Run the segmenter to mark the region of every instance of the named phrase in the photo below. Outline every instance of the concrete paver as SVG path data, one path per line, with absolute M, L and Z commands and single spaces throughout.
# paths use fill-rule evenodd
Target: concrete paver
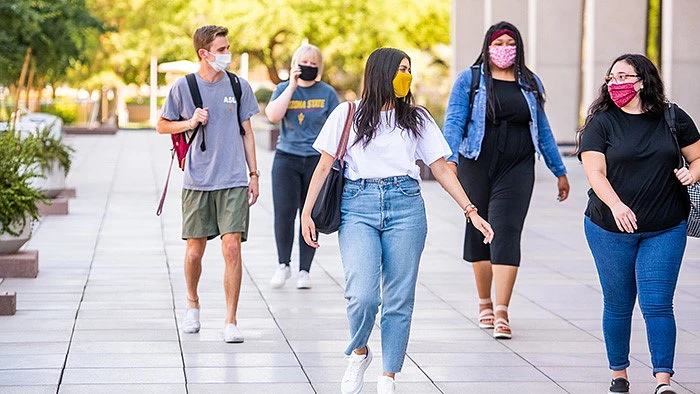
M 121 393 L 125 392 L 170 393 L 336 393 L 346 364 L 342 355 L 348 335 L 343 296 L 343 276 L 336 236 L 322 236 L 312 271 L 312 290 L 296 290 L 294 275 L 283 289 L 271 289 L 268 282 L 276 266 L 270 183 L 272 152 L 266 149 L 267 133 L 257 132 L 262 197 L 251 210 L 250 240 L 243 245 L 244 274 L 239 312 L 240 327 L 247 340 L 242 344 L 225 344 L 222 340 L 224 305 L 222 282 L 223 268 L 219 239 L 208 243 L 201 282 L 202 328 L 200 334 L 183 334 L 177 329 L 186 307 L 183 268 L 184 243 L 180 238 L 180 204 L 181 172 L 174 168 L 163 216 L 154 215 L 169 161 L 169 139 L 151 132 L 123 130 L 112 136 L 69 136 L 65 139 L 78 150 L 67 183 L 78 191 L 67 216 L 44 217 L 26 247 L 40 250 L 39 275 L 36 279 L 5 279 L 0 285 L 0 291 L 17 291 L 18 314 L 0 318 L 0 393 Z M 523 236 L 523 260 L 510 310 L 514 339 L 498 342 L 478 326 L 477 296 L 470 266 L 460 260 L 464 221 L 461 211 L 435 182 L 422 183 L 428 218 L 429 233 L 420 271 L 411 337 L 404 369 L 398 377 L 398 388 L 405 393 L 515 392 L 520 393 L 589 393 L 606 391 L 609 376 L 600 326 L 602 299 L 595 270 L 582 230 L 587 185 L 577 160 L 566 157 L 572 188 L 570 200 L 557 204 L 555 180 L 540 161 L 537 166 L 537 182 Z M 678 336 L 675 382 L 681 393 L 700 391 L 700 239 L 689 239 L 676 297 Z M 631 380 L 633 393 L 653 392 L 649 357 L 641 314 L 636 310 L 633 324 Z M 366 374 L 365 393 L 374 392 L 377 375 L 381 373 L 380 329 L 376 327 L 370 343 L 376 358 Z M 297 271 L 295 250 L 292 267 Z

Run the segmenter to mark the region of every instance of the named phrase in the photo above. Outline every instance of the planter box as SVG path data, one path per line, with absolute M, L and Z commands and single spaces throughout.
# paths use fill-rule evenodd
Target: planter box
M 32 220 L 28 219 L 26 223 L 19 236 L 13 236 L 8 233 L 0 234 L 0 256 L 5 255 L 13 254 L 17 252 L 31 237 L 32 225 Z M 12 231 L 19 230 L 18 228 L 12 228 Z M 0 278 L 2 276 L 0 272 Z
M 12 292 L 0 292 L 0 316 L 4 316 L 13 315 L 16 313 L 16 293 Z
M 65 185 L 66 177 L 57 160 L 54 160 L 49 169 L 43 172 L 43 177 L 35 177 L 30 180 L 30 184 L 34 187 L 44 192 L 47 197 L 52 198 L 56 197 L 61 192 L 65 189 Z
M 48 204 L 41 203 L 37 204 L 38 209 L 41 216 L 56 215 L 66 215 L 69 213 L 68 206 L 68 198 L 57 197 L 52 199 L 50 203 Z
M 146 122 L 150 120 L 150 104 L 127 104 L 127 108 L 129 116 L 128 121 L 135 123 Z
M 11 278 L 35 278 L 38 273 L 38 250 L 25 250 L 14 254 L 4 255 L 0 255 L 0 277 Z

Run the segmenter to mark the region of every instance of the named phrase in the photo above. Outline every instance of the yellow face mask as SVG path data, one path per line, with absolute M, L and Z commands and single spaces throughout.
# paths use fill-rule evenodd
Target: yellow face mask
M 405 97 L 408 94 L 412 80 L 412 75 L 404 72 L 398 71 L 395 76 L 393 80 L 393 84 L 394 90 L 396 97 L 401 98 Z

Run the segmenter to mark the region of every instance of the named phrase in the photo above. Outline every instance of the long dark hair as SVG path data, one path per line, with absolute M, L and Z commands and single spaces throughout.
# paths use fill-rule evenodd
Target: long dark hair
M 483 70 L 487 94 L 487 97 L 491 98 L 495 97 L 494 93 L 491 70 L 489 60 L 489 47 L 491 43 L 491 35 L 497 31 L 504 29 L 511 30 L 515 36 L 516 50 L 515 69 L 516 81 L 522 89 L 534 92 L 539 105 L 544 107 L 545 97 L 544 87 L 540 88 L 535 77 L 533 72 L 525 65 L 525 55 L 522 37 L 518 29 L 512 24 L 508 22 L 502 21 L 491 26 L 486 32 L 482 46 L 481 52 L 473 65 L 478 65 L 483 64 Z M 495 119 L 496 105 L 494 99 L 489 99 L 487 111 L 491 118 Z
M 414 104 L 414 99 L 410 90 L 407 96 L 400 98 L 396 97 L 393 86 L 393 81 L 401 62 L 405 58 L 410 62 L 410 57 L 403 51 L 393 48 L 379 48 L 371 53 L 366 63 L 361 101 L 354 120 L 358 135 L 355 144 L 361 141 L 365 148 L 375 135 L 376 130 L 381 124 L 381 109 L 388 107 L 395 107 L 395 116 L 397 125 L 401 128 L 410 132 L 414 137 L 418 137 L 425 121 L 423 115 L 427 110 Z
M 663 82 L 655 65 L 646 57 L 640 54 L 623 54 L 615 59 L 607 70 L 605 75 L 609 75 L 612 69 L 616 63 L 623 61 L 631 65 L 640 79 L 643 87 L 639 92 L 642 111 L 658 115 L 663 114 L 667 99 L 665 95 Z M 603 83 L 599 89 L 599 95 L 589 107 L 586 119 L 582 127 L 578 130 L 576 139 L 577 145 L 576 151 L 579 151 L 582 134 L 593 118 L 598 114 L 617 107 L 609 95 L 607 83 Z

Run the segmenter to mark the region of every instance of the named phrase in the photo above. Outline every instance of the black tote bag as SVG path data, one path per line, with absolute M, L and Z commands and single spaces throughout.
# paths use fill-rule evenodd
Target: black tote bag
M 355 102 L 349 102 L 349 109 L 344 126 L 340 141 L 334 156 L 335 160 L 323 184 L 312 210 L 311 216 L 315 224 L 316 230 L 321 233 L 328 234 L 338 231 L 341 221 L 341 214 L 340 207 L 344 184 L 344 172 L 345 164 L 344 157 L 347 150 L 347 144 L 354 117 L 356 106 Z

